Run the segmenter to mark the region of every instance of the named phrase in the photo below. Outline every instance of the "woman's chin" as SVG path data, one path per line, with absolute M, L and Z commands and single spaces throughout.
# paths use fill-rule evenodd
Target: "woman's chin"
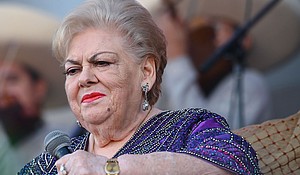
M 110 115 L 109 116 L 107 112 L 103 112 L 99 111 L 99 109 L 96 111 L 94 111 L 90 109 L 86 111 L 82 111 L 82 117 L 84 121 L 85 122 L 89 124 L 97 125 L 101 125 L 103 123 L 108 119 Z

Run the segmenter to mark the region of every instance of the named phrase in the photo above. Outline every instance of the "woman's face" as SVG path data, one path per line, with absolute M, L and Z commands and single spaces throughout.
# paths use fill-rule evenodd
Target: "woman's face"
M 110 128 L 126 127 L 136 116 L 141 110 L 140 108 L 142 97 L 141 87 L 143 79 L 143 72 L 140 65 L 136 61 L 133 55 L 130 55 L 123 46 L 124 42 L 119 34 L 113 31 L 105 30 L 87 29 L 74 37 L 70 44 L 69 52 L 65 64 L 65 70 L 66 76 L 65 89 L 70 106 L 80 123 L 89 130 L 90 125 L 104 125 Z

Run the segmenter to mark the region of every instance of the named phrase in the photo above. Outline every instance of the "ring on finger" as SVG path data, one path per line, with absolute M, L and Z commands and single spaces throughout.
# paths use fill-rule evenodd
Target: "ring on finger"
M 63 175 L 67 175 L 68 174 L 66 168 L 64 164 L 63 163 L 60 167 L 60 171 Z

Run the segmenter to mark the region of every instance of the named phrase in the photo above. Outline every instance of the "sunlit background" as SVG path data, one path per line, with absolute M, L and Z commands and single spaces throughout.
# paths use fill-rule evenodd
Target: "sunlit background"
M 299 45 L 299 52 L 295 53 L 290 57 L 285 59 L 281 64 L 276 66 L 270 70 L 264 72 L 266 79 L 271 91 L 273 103 L 273 108 L 274 118 L 278 118 L 287 116 L 295 113 L 300 110 L 300 49 Z M 37 8 L 46 12 L 52 15 L 59 20 L 61 20 L 72 9 L 82 2 L 82 0 L 0 0 L 1 3 L 11 2 L 20 3 L 29 6 Z M 285 0 L 290 2 L 292 7 L 298 12 L 300 12 L 300 0 Z M 290 43 L 281 43 L 284 45 Z M 299 24 L 300 22 L 300 13 L 299 16 Z

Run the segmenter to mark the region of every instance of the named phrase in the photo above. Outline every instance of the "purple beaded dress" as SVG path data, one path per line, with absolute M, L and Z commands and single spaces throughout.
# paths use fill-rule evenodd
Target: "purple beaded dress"
M 250 144 L 241 137 L 232 133 L 224 118 L 216 114 L 200 108 L 189 108 L 175 111 L 165 111 L 153 117 L 141 126 L 127 143 L 116 153 L 114 157 L 117 157 L 124 154 L 145 154 L 155 152 L 163 152 L 163 151 L 187 154 L 203 159 L 215 165 L 233 172 L 237 174 L 261 174 L 260 171 L 256 154 Z M 24 166 L 18 174 L 57 174 L 57 170 L 55 166 L 56 158 L 45 152 Z M 73 150 L 87 150 L 89 133 L 85 134 L 85 135 L 73 138 L 71 146 Z

